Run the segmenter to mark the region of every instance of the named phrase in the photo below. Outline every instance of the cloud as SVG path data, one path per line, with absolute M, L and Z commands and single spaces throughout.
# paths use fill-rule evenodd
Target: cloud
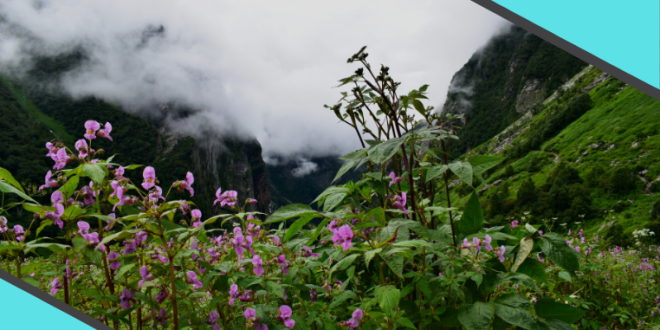
M 346 63 L 346 59 L 366 44 L 372 66 L 385 64 L 396 81 L 402 82 L 401 90 L 409 90 L 429 83 L 429 105 L 443 105 L 452 76 L 506 21 L 470 1 L 456 0 L 406 2 L 393 0 L 312 2 L 299 0 L 286 1 L 238 1 L 116 0 L 111 2 L 100 0 L 3 0 L 0 9 L 0 69 L 6 74 L 28 69 L 34 56 L 55 55 L 75 49 L 83 49 L 87 60 L 61 77 L 61 87 L 74 98 L 93 95 L 121 105 L 129 112 L 151 111 L 163 116 L 157 104 L 169 101 L 199 110 L 186 118 L 167 117 L 171 127 L 199 138 L 200 127 L 222 134 L 256 137 L 262 144 L 265 155 L 293 156 L 303 154 L 309 157 L 350 152 L 360 147 L 354 131 L 338 121 L 330 110 L 323 108 L 324 104 L 333 104 L 340 98 L 337 80 L 351 74 L 358 67 Z
M 293 170 L 291 172 L 294 177 L 302 177 L 310 174 L 314 172 L 318 169 L 318 165 L 315 163 L 304 158 L 300 158 L 298 161 L 299 163 L 298 167 Z

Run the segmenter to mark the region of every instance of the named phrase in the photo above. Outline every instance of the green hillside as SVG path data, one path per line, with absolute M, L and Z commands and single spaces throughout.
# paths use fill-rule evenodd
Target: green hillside
M 609 232 L 623 231 L 625 237 L 635 229 L 658 227 L 660 189 L 660 102 L 591 66 L 535 107 L 535 116 L 531 111 L 497 136 L 473 149 L 463 157 L 479 154 L 506 156 L 506 161 L 488 174 L 487 183 L 475 188 L 482 193 L 484 206 L 493 224 L 507 224 L 512 216 L 519 217 L 525 214 L 537 223 L 546 222 L 558 229 L 582 228 L 591 233 L 606 234 L 608 225 L 615 225 Z M 470 189 L 463 185 L 452 190 L 458 197 Z M 625 240 L 618 243 L 631 243 Z

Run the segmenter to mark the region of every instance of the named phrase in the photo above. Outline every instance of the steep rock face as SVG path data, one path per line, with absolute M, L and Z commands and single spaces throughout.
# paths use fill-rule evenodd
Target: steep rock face
M 463 122 L 456 122 L 455 125 L 464 127 L 457 132 L 459 141 L 451 145 L 452 154 L 457 156 L 469 149 L 487 141 L 516 121 L 570 78 L 580 71 L 587 64 L 560 49 L 517 26 L 512 26 L 508 32 L 494 37 L 483 48 L 476 52 L 464 66 L 454 76 L 448 91 L 447 99 L 443 107 L 443 112 L 465 114 Z
M 545 87 L 543 83 L 538 79 L 528 79 L 519 93 L 515 108 L 518 114 L 524 114 L 531 110 L 532 107 L 543 100 L 545 95 Z

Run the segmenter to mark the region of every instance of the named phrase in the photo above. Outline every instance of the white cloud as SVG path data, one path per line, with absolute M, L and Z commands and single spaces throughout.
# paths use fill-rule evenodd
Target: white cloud
M 298 167 L 293 170 L 292 171 L 292 175 L 295 177 L 302 177 L 310 174 L 314 172 L 318 169 L 318 165 L 315 163 L 311 161 L 304 158 L 300 158 L 298 161 Z
M 339 79 L 350 75 L 358 66 L 346 64 L 346 59 L 366 44 L 372 66 L 387 65 L 394 79 L 403 83 L 401 89 L 409 90 L 429 83 L 429 104 L 439 108 L 444 102 L 452 76 L 506 21 L 470 1 L 463 0 L 421 1 L 414 2 L 377 0 L 369 1 L 339 0 L 328 2 L 294 1 L 140 0 L 43 0 L 38 2 L 23 0 L 2 0 L 0 11 L 5 20 L 0 22 L 0 65 L 4 73 L 24 66 L 30 54 L 55 54 L 82 44 L 90 59 L 84 66 L 66 75 L 63 80 L 66 90 L 74 97 L 93 95 L 124 105 L 130 112 L 158 101 L 175 101 L 199 108 L 202 112 L 174 125 L 185 133 L 199 132 L 198 125 L 207 125 L 222 135 L 234 131 L 259 138 L 266 156 L 304 154 L 311 156 L 350 152 L 360 146 L 353 130 L 338 123 L 333 113 L 321 106 L 334 104 L 339 98 L 340 89 L 333 88 Z M 163 25 L 164 33 L 144 41 L 144 31 Z

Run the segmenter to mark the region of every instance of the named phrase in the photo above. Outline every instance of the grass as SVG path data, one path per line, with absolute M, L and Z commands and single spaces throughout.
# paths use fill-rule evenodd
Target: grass
M 578 169 L 582 178 L 588 169 L 599 164 L 607 170 L 612 169 L 612 161 L 625 165 L 637 172 L 648 168 L 645 178 L 650 181 L 660 177 L 660 102 L 630 86 L 615 94 L 625 84 L 612 77 L 588 92 L 593 100 L 593 108 L 563 129 L 560 133 L 543 144 L 540 151 L 532 151 L 519 159 L 508 159 L 506 163 L 500 164 L 500 169 L 487 178 L 487 183 L 491 184 L 498 179 L 506 179 L 509 184 L 510 198 L 516 198 L 516 192 L 526 177 L 531 177 L 536 187 L 544 184 L 555 165 L 553 152 L 558 154 L 561 160 Z M 620 200 L 634 200 L 633 204 L 619 213 L 603 213 L 603 217 L 591 220 L 585 226 L 585 232 L 594 233 L 606 221 L 612 217 L 624 227 L 627 234 L 639 228 L 649 219 L 648 215 L 654 203 L 660 199 L 660 194 L 644 194 L 641 189 L 624 196 L 609 194 L 598 189 L 592 189 L 593 206 L 604 211 L 611 209 L 612 205 Z M 557 108 L 558 99 L 550 99 L 544 105 L 544 109 L 528 123 L 518 129 L 533 125 L 538 126 L 553 111 Z M 577 89 L 581 90 L 603 73 L 600 69 L 591 68 L 575 84 Z M 526 173 L 527 166 L 533 157 L 543 157 L 539 171 L 534 173 Z M 471 150 L 470 155 L 481 153 L 489 155 L 492 147 L 489 141 Z M 514 139 L 513 145 L 517 145 L 532 135 L 533 127 Z M 605 143 L 616 145 L 612 150 L 600 149 L 588 147 L 594 143 Z M 516 174 L 510 179 L 503 178 L 506 165 L 512 165 Z M 455 192 L 452 196 L 455 205 L 463 206 L 468 197 L 460 198 Z M 486 201 L 498 188 L 493 186 L 481 196 Z M 478 192 L 485 184 L 481 184 L 475 188 Z M 576 162 L 588 149 L 589 153 Z M 632 148 L 633 142 L 638 142 L 637 148 Z

